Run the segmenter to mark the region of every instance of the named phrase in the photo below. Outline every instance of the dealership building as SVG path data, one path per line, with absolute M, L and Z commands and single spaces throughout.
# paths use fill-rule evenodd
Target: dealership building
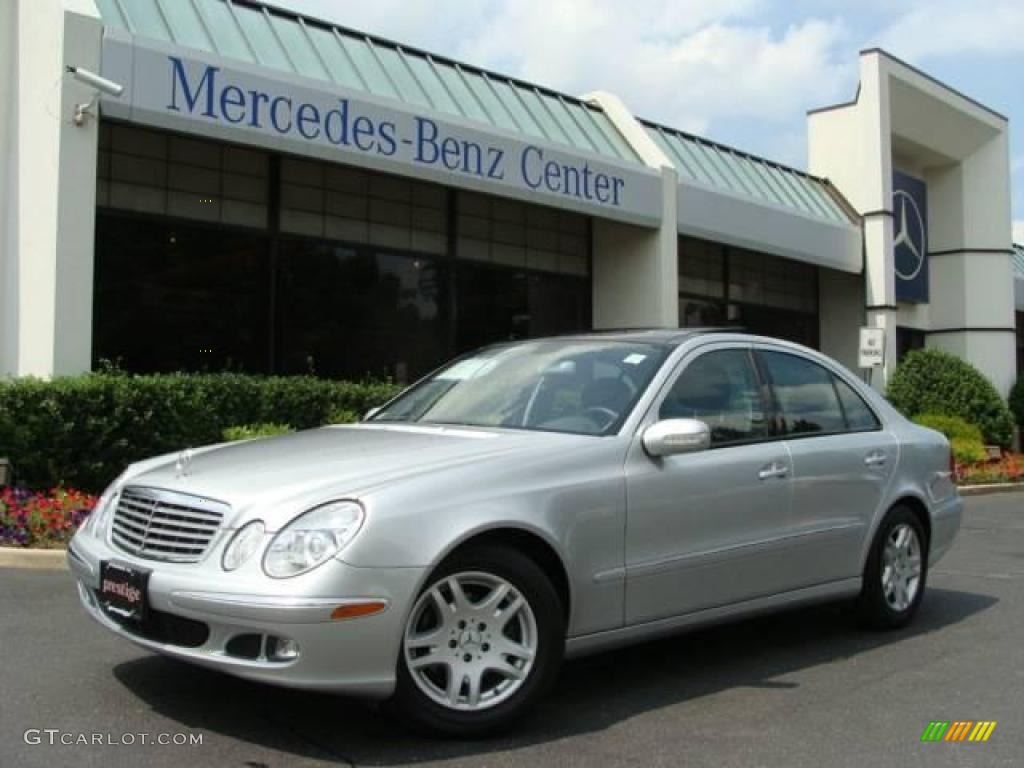
M 1012 245 L 1007 119 L 878 49 L 859 53 L 859 84 L 852 99 L 808 114 L 808 173 L 635 115 L 625 105 L 632 94 L 565 94 L 347 28 L 250 0 L 12 0 L 0 9 L 0 375 L 62 375 L 83 372 L 108 359 L 131 371 L 221 370 L 348 377 L 385 374 L 405 382 L 459 352 L 494 341 L 609 327 L 735 326 L 808 344 L 857 368 L 859 329 L 867 325 L 884 331 L 884 365 L 871 379 L 879 387 L 906 350 L 928 346 L 948 350 L 979 366 L 1005 395 L 1015 379 L 1024 341 L 1024 251 Z M 98 87 L 92 72 L 122 87 Z

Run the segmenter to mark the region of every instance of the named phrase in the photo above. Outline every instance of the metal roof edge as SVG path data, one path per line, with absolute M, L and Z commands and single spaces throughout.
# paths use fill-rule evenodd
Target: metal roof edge
M 668 126 L 646 118 L 636 117 L 639 122 L 646 127 L 659 129 L 675 135 L 744 157 L 750 160 L 762 163 L 792 173 L 819 183 L 828 183 L 827 178 L 814 175 L 807 171 L 761 156 L 752 153 L 724 143 Z
M 396 41 L 390 38 L 356 29 L 323 17 L 302 13 L 269 0 L 231 0 L 235 4 L 249 6 L 255 8 L 266 8 L 274 13 L 294 19 L 338 30 L 342 33 L 369 40 L 374 43 L 417 56 L 425 57 L 483 75 L 500 79 L 528 89 L 535 89 L 545 94 L 561 98 L 596 112 L 603 113 L 601 108 L 579 97 L 548 86 L 525 80 L 418 47 Z

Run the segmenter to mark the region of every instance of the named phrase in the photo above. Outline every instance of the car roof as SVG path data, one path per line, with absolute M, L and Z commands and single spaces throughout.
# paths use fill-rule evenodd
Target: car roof
M 531 339 L 533 341 L 597 340 L 652 344 L 670 347 L 676 347 L 688 340 L 700 335 L 711 334 L 727 334 L 746 335 L 742 329 L 734 327 L 692 327 L 680 329 L 648 328 L 611 329 L 574 333 Z

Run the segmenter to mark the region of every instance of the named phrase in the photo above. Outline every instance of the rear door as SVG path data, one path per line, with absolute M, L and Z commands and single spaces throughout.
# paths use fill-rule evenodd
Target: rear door
M 626 620 L 632 624 L 737 602 L 790 589 L 797 580 L 784 545 L 790 514 L 790 464 L 787 449 L 772 433 L 764 391 L 749 346 L 717 345 L 698 349 L 684 360 L 640 427 L 627 459 Z M 696 418 L 709 424 L 712 446 L 701 452 L 654 458 L 644 452 L 640 439 L 643 429 L 661 419 Z
M 845 378 L 808 357 L 765 345 L 755 349 L 763 377 L 769 382 L 792 463 L 792 533 L 805 587 L 860 575 L 862 545 L 875 511 L 882 501 L 898 457 L 898 443 L 892 434 L 882 429 L 881 421 Z

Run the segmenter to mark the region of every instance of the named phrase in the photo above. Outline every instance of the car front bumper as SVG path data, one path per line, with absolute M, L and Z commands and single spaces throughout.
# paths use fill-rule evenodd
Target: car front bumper
M 67 562 L 77 582 L 80 599 L 87 613 L 108 630 L 146 649 L 245 678 L 293 688 L 342 693 L 382 699 L 392 694 L 405 618 L 424 572 L 419 568 L 355 568 L 335 559 L 323 564 L 309 574 L 293 579 L 217 580 L 208 565 L 172 565 L 130 556 L 97 538 L 79 534 L 68 549 Z M 120 621 L 98 600 L 100 563 L 106 559 L 150 570 L 147 592 L 149 616 L 142 624 Z M 337 607 L 379 600 L 385 609 L 371 615 L 341 620 L 331 619 Z M 288 639 L 299 645 L 297 658 L 276 661 L 269 651 L 275 642 L 272 638 Z

